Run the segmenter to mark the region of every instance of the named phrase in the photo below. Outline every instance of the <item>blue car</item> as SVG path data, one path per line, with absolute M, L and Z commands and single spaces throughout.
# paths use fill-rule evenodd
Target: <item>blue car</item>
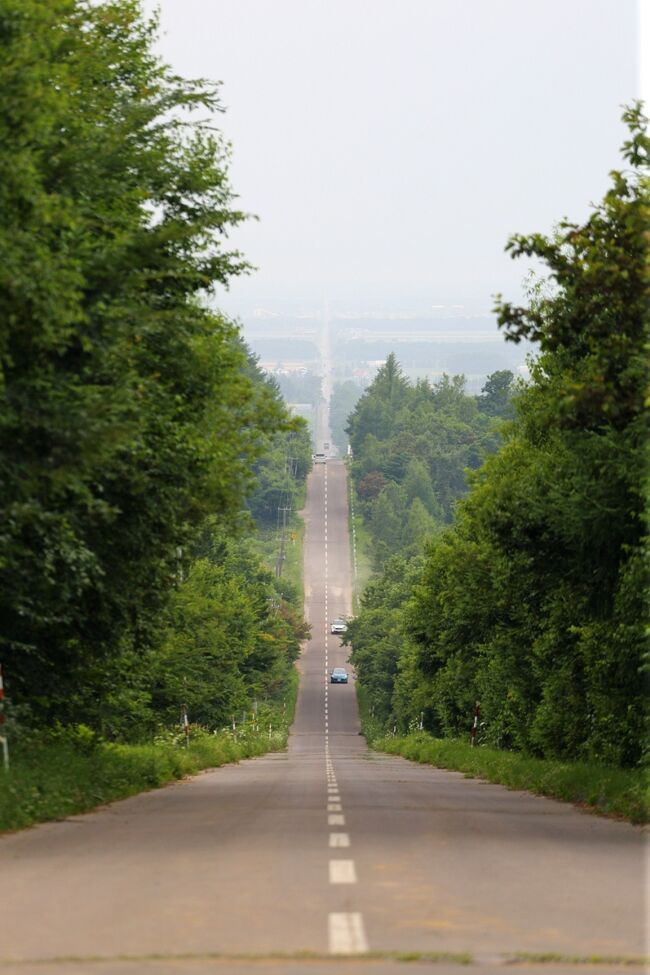
M 343 668 L 334 668 L 331 673 L 330 680 L 331 683 L 348 683 L 348 675 L 347 671 Z

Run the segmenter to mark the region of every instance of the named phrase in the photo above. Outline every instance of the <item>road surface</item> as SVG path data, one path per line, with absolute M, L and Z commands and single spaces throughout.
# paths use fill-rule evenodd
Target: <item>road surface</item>
M 210 973 L 359 973 L 434 972 L 438 975 L 531 971 L 513 960 L 519 953 L 551 953 L 556 959 L 534 969 L 545 974 L 630 971 L 621 960 L 643 954 L 642 831 L 627 824 L 600 819 L 566 805 L 369 752 L 360 734 L 354 685 L 328 685 L 327 670 L 346 663 L 347 651 L 328 631 L 331 618 L 351 612 L 351 588 L 345 467 L 340 460 L 317 466 L 310 477 L 306 518 L 306 607 L 314 633 L 300 660 L 301 686 L 289 750 L 210 772 L 87 814 L 1 838 L 0 971 L 37 975 L 206 975 Z M 577 966 L 570 958 L 596 955 L 601 963 Z M 398 952 L 414 952 L 412 965 L 393 959 Z M 467 955 L 474 960 L 468 969 L 460 963 Z

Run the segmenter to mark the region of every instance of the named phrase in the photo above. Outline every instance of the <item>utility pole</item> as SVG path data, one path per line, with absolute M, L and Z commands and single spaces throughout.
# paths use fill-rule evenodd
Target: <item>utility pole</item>
M 288 506 L 283 506 L 278 508 L 278 514 L 282 513 L 282 524 L 280 540 L 280 546 L 278 558 L 276 564 L 276 577 L 280 578 L 282 574 L 283 563 L 285 558 L 286 538 L 286 534 L 287 512 L 292 509 Z

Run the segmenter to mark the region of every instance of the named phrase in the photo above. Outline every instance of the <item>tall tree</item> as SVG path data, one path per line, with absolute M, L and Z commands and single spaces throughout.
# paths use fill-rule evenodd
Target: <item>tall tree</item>
M 538 256 L 548 264 L 552 286 L 536 295 L 525 309 L 501 303 L 499 319 L 509 339 L 532 338 L 541 346 L 529 386 L 517 400 L 517 417 L 504 448 L 475 475 L 472 493 L 461 507 L 457 527 L 431 555 L 414 602 L 410 631 L 419 645 L 419 663 L 446 730 L 457 730 L 465 723 L 469 697 L 481 696 L 488 738 L 497 744 L 530 749 L 549 755 L 590 758 L 631 765 L 642 755 L 644 706 L 641 677 L 645 651 L 647 514 L 643 502 L 647 466 L 648 416 L 643 403 L 648 384 L 647 345 L 648 188 L 647 171 L 650 143 L 639 107 L 624 113 L 631 134 L 622 151 L 630 170 L 612 173 L 612 187 L 583 226 L 563 222 L 556 237 L 513 237 L 512 253 Z
M 408 729 L 423 715 L 425 726 L 437 734 L 466 735 L 476 700 L 481 699 L 485 735 L 490 744 L 547 755 L 632 765 L 643 758 L 648 657 L 647 627 L 648 543 L 646 508 L 649 434 L 647 405 L 649 328 L 647 287 L 650 141 L 639 105 L 624 114 L 630 134 L 622 149 L 626 168 L 613 173 L 609 192 L 581 227 L 565 221 L 554 236 L 515 236 L 508 246 L 514 256 L 531 254 L 547 264 L 550 276 L 535 288 L 526 307 L 498 303 L 499 322 L 510 340 L 529 339 L 539 344 L 530 379 L 513 400 L 515 418 L 505 426 L 503 446 L 471 474 L 469 495 L 455 504 L 453 525 L 429 542 L 423 564 L 400 594 L 402 604 L 397 614 L 389 561 L 381 581 L 372 588 L 349 632 L 367 704 L 376 704 L 384 721 Z M 472 399 L 488 424 L 471 427 L 471 410 L 449 383 L 436 394 L 437 411 L 427 412 L 428 392 L 422 387 L 415 427 L 437 433 L 427 462 L 438 499 L 447 483 L 452 490 L 459 439 L 466 436 L 470 450 L 488 450 L 511 381 L 505 372 L 490 376 L 481 396 Z M 406 457 L 418 446 L 422 455 L 428 438 L 415 435 L 403 409 L 394 437 Z
M 241 221 L 227 180 L 227 149 L 212 125 L 191 115 L 219 110 L 217 88 L 202 81 L 183 81 L 154 55 L 155 22 L 144 18 L 138 0 L 2 0 L 0 7 L 0 171 L 0 475 L 1 481 L 0 610 L 3 620 L 0 650 L 14 699 L 26 699 L 46 713 L 51 702 L 68 702 L 90 657 L 145 644 L 178 568 L 178 558 L 209 511 L 237 518 L 264 432 L 284 423 L 283 411 L 254 390 L 235 326 L 200 306 L 198 298 L 246 269 L 241 257 L 224 246 L 228 229 Z

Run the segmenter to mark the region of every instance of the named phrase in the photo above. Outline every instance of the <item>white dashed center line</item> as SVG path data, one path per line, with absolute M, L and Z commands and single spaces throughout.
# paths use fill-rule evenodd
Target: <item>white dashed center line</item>
M 353 860 L 329 860 L 329 879 L 331 884 L 352 884 L 357 882 L 357 878 L 356 874 L 355 865 Z
M 335 771 L 329 748 L 329 717 L 328 697 L 330 680 L 329 647 L 330 629 L 329 608 L 328 501 L 328 474 L 326 466 L 324 472 L 323 562 L 325 590 L 324 606 L 325 614 L 324 653 L 325 669 L 324 708 L 325 736 L 325 765 L 327 789 L 327 821 L 329 827 L 345 827 L 345 818 Z M 353 912 L 328 914 L 328 932 L 329 952 L 334 955 L 346 955 L 363 954 L 369 951 L 362 914 Z M 351 859 L 330 859 L 328 864 L 329 882 L 333 885 L 357 883 L 355 861 Z M 351 845 L 350 834 L 346 832 L 330 831 L 328 838 L 329 849 L 348 849 Z M 352 519 L 354 572 L 356 578 L 356 541 Z
M 349 834 L 340 832 L 338 833 L 333 832 L 329 834 L 329 847 L 350 847 L 350 841 Z
M 329 949 L 331 954 L 361 954 L 368 951 L 368 944 L 365 934 L 362 916 L 358 913 L 330 913 L 328 919 Z

